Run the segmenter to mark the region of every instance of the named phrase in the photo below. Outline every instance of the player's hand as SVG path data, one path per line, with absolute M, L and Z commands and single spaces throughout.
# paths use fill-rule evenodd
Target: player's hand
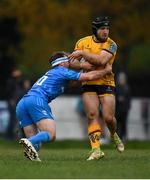
M 79 60 L 75 59 L 74 60 L 70 60 L 69 63 L 69 67 L 76 70 L 80 70 L 81 68 L 80 69 L 80 64 Z
M 105 67 L 106 71 L 111 74 L 112 72 L 112 64 L 111 66 L 108 62 Z
M 88 71 L 94 70 L 95 68 L 95 66 L 94 66 L 88 62 L 81 62 L 80 67 L 82 69 Z
M 77 59 L 81 59 L 83 55 L 83 51 L 81 50 L 77 50 L 75 51 L 68 56 L 70 60 L 71 59 L 72 60 Z

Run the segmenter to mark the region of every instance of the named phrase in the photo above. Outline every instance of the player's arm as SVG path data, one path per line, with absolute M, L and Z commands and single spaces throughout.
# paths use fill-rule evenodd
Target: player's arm
M 75 51 L 70 55 L 69 56 L 69 57 L 71 60 L 77 58 L 82 58 L 82 57 L 87 61 L 92 64 L 96 66 L 100 66 L 104 65 L 109 62 L 110 59 L 115 55 L 117 50 L 117 46 L 116 43 L 112 42 L 108 45 L 109 46 L 104 47 L 99 54 L 90 53 L 83 50 L 79 50 Z
M 105 50 L 102 50 L 100 54 L 95 54 L 87 52 L 83 50 L 76 50 L 78 51 L 74 51 L 70 56 L 69 54 L 69 58 L 72 60 L 75 58 L 79 58 L 83 57 L 87 61 L 92 64 L 96 66 L 99 66 L 104 65 L 112 58 L 113 54 Z
M 82 60 L 82 56 L 75 58 L 70 61 L 69 64 L 69 68 L 76 70 L 81 70 L 90 71 L 95 69 L 95 67 L 93 65 L 88 62 L 82 61 L 81 58 Z M 81 40 L 77 41 L 76 46 L 75 44 L 75 49 L 73 50 L 77 51 L 82 50 L 84 47 L 84 43 L 83 39 L 79 39 Z
M 112 73 L 112 65 L 111 65 L 108 63 L 107 63 L 104 69 L 100 70 L 91 71 L 86 73 L 81 73 L 79 80 L 80 81 L 86 81 L 95 80 L 101 78 L 106 75 L 110 73 Z
M 83 70 L 90 71 L 95 69 L 95 67 L 91 64 L 88 62 L 80 62 L 80 61 L 76 59 L 74 60 L 69 61 L 69 68 L 76 70 Z

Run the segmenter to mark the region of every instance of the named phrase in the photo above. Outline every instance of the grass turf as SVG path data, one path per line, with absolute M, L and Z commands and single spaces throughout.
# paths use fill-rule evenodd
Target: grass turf
M 19 142 L 5 141 L 0 138 L 0 179 L 7 179 L 11 178 L 16 179 L 24 179 L 28 178 L 33 179 L 81 179 L 131 179 L 146 179 L 150 178 L 150 173 L 149 169 L 150 165 L 150 142 L 127 142 L 125 152 L 121 154 L 116 151 L 112 144 L 103 146 L 106 157 L 102 159 L 97 161 L 87 162 L 86 159 L 89 149 L 88 142 L 84 141 L 69 141 L 55 142 L 51 144 L 43 146 L 40 152 L 40 157 L 42 160 L 42 162 L 32 162 L 24 158 L 23 155 L 22 149 L 18 143 Z

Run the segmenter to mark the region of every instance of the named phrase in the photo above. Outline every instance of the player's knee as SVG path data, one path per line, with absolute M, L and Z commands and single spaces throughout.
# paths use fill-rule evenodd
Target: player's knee
M 95 111 L 91 111 L 87 113 L 87 117 L 89 120 L 93 120 L 97 118 L 98 116 L 96 112 Z
M 113 116 L 108 114 L 106 115 L 104 115 L 103 118 L 106 123 L 108 123 L 108 124 L 113 122 Z
M 55 131 L 50 130 L 48 131 L 50 135 L 50 140 L 48 141 L 52 142 L 50 141 L 55 141 L 56 137 L 56 135 Z
M 55 141 L 56 137 L 56 135 L 54 133 L 51 137 L 51 141 Z

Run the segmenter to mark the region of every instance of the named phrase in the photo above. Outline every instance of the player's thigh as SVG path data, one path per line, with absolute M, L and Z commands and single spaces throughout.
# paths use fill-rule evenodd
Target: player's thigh
M 40 121 L 36 122 L 36 124 L 39 130 L 42 131 L 46 131 L 50 133 L 52 141 L 53 139 L 54 141 L 56 134 L 56 124 L 54 120 L 52 119 L 41 119 Z
M 108 95 L 100 97 L 100 99 L 102 107 L 102 115 L 104 119 L 112 119 L 115 115 L 115 96 L 113 95 Z
M 82 96 L 84 107 L 85 111 L 87 115 L 90 114 L 95 114 L 97 117 L 99 114 L 99 106 L 100 104 L 98 96 L 96 93 L 91 94 L 89 93 L 83 93 Z
M 33 96 L 32 96 L 25 98 L 25 102 L 28 106 L 28 108 L 27 109 L 29 114 L 32 119 L 32 120 L 37 126 L 40 131 L 46 131 L 50 133 L 52 141 L 54 138 L 55 140 L 55 122 L 52 114 L 51 109 L 47 102 L 42 98 Z
M 27 110 L 26 105 L 23 97 L 19 102 L 16 107 L 16 116 L 19 122 L 21 128 L 22 128 L 29 125 L 33 124 L 32 118 L 30 116 Z
M 34 96 L 30 96 L 25 98 L 25 102 L 28 106 L 27 105 L 27 110 L 29 114 L 32 119 L 33 122 L 36 123 L 39 121 L 43 119 L 54 119 L 50 106 L 48 104 L 43 98 Z
M 35 124 L 33 124 L 23 127 L 23 129 L 24 133 L 27 138 L 31 137 L 37 134 L 38 132 L 38 130 Z

